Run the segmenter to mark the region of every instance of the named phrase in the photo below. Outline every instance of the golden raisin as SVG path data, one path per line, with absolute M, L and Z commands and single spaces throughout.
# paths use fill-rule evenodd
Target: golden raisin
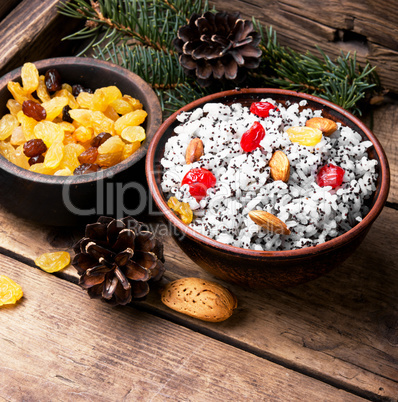
M 4 140 L 10 137 L 12 134 L 15 128 L 19 127 L 19 123 L 16 117 L 10 114 L 6 114 L 1 118 L 0 123 L 0 140 Z
M 69 265 L 70 261 L 70 254 L 65 251 L 61 251 L 57 252 L 45 253 L 35 259 L 35 264 L 43 270 L 49 273 L 56 272 L 64 268 Z
M 33 63 L 25 63 L 22 67 L 21 72 L 21 76 L 23 87 L 24 90 L 29 94 L 37 90 L 37 89 L 39 85 L 39 75 L 38 71 L 36 67 Z
M 168 201 L 167 205 L 175 212 L 179 215 L 181 220 L 186 224 L 190 224 L 192 221 L 193 217 L 193 213 L 188 203 L 182 202 L 180 202 L 177 198 L 173 196 Z
M 121 138 L 127 141 L 132 143 L 137 141 L 141 142 L 141 141 L 145 140 L 146 136 L 145 129 L 141 126 L 129 126 L 124 129 L 121 134 Z
M 323 135 L 321 130 L 315 128 L 294 126 L 287 129 L 287 133 L 291 141 L 298 144 L 306 146 L 314 146 L 318 144 L 322 139 Z
M 23 295 L 22 287 L 8 277 L 4 275 L 0 275 L 0 306 L 11 304 L 15 304 Z
M 120 135 L 125 128 L 129 126 L 137 126 L 141 124 L 145 121 L 147 114 L 144 110 L 136 110 L 134 111 L 126 114 L 122 116 L 114 123 L 114 127 L 117 134 Z

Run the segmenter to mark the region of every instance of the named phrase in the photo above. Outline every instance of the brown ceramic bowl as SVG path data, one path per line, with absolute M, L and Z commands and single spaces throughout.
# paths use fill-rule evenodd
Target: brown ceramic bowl
M 146 173 L 150 191 L 156 204 L 166 219 L 170 223 L 177 242 L 183 251 L 202 268 L 219 278 L 233 283 L 253 288 L 264 288 L 268 287 L 279 288 L 296 285 L 319 277 L 343 262 L 360 244 L 384 206 L 389 190 L 389 170 L 386 156 L 378 140 L 363 123 L 345 110 L 321 98 L 286 90 L 268 89 L 241 89 L 210 95 L 187 105 L 168 118 L 159 129 L 149 147 L 146 162 Z M 174 128 L 179 124 L 175 117 L 183 111 L 190 111 L 209 102 L 220 102 L 227 104 L 239 102 L 247 106 L 253 102 L 268 97 L 282 103 L 288 100 L 293 103 L 306 99 L 309 107 L 323 110 L 323 115 L 350 127 L 372 142 L 374 146 L 369 150 L 370 157 L 378 161 L 377 169 L 379 174 L 376 192 L 370 202 L 370 211 L 359 224 L 341 236 L 316 246 L 286 251 L 255 251 L 223 244 L 199 233 L 185 225 L 167 206 L 166 200 L 160 188 L 161 172 L 160 161 L 164 153 L 165 142 L 173 135 Z
M 18 216 L 44 224 L 62 226 L 82 223 L 97 215 L 105 214 L 112 215 L 134 212 L 140 207 L 133 202 L 128 206 L 126 200 L 135 200 L 142 193 L 141 188 L 145 188 L 144 160 L 149 144 L 162 121 L 161 109 L 157 96 L 148 84 L 134 73 L 111 63 L 90 58 L 69 57 L 43 60 L 34 63 L 42 75 L 48 68 L 55 68 L 60 72 L 63 82 L 70 84 L 80 84 L 87 88 L 95 89 L 106 86 L 115 85 L 124 93 L 139 99 L 148 115 L 144 124 L 147 137 L 139 149 L 129 158 L 114 166 L 92 174 L 64 177 L 39 174 L 23 169 L 13 164 L 0 155 L 0 201 L 3 206 Z M 21 67 L 0 78 L 0 117 L 9 112 L 6 106 L 6 101 L 12 97 L 6 86 L 9 81 L 21 81 L 20 75 Z

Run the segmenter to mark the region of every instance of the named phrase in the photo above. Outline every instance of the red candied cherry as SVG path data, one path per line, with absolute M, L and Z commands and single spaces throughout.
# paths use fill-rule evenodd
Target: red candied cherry
M 322 187 L 329 186 L 333 188 L 339 187 L 342 184 L 345 172 L 343 168 L 332 164 L 327 164 L 322 167 L 318 172 L 316 177 L 316 181 L 318 185 Z
M 195 168 L 187 172 L 182 181 L 180 185 L 188 184 L 190 193 L 198 202 L 205 197 L 208 189 L 215 186 L 216 182 L 216 178 L 209 170 L 202 168 Z
M 264 137 L 265 135 L 265 131 L 262 125 L 258 122 L 254 122 L 250 129 L 243 134 L 241 138 L 240 144 L 243 151 L 247 152 L 251 152 L 258 148 L 260 143 Z
M 269 116 L 269 111 L 274 109 L 279 110 L 274 105 L 269 102 L 253 102 L 250 107 L 250 112 L 260 117 L 264 118 Z

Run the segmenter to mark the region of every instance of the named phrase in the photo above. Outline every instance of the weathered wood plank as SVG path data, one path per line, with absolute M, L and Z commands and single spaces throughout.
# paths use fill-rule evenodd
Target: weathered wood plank
M 4 74 L 12 69 L 20 66 L 25 62 L 30 61 L 30 62 L 49 57 L 55 57 L 67 54 L 75 44 L 70 41 L 61 41 L 61 39 L 74 30 L 80 22 L 76 20 L 59 15 L 57 10 L 60 0 L 23 0 L 17 7 L 0 22 L 0 75 Z
M 42 401 L 63 400 L 83 401 L 138 400 L 162 401 L 166 399 L 207 401 L 228 400 L 313 400 L 354 401 L 362 399 L 323 383 L 167 321 L 138 311 L 131 307 L 121 308 L 112 308 L 104 303 L 89 300 L 77 286 L 3 256 L 0 260 L 0 271 L 20 283 L 25 293 L 18 306 L 1 307 L 0 344 L 2 363 L 0 369 L 0 394 L 7 400 L 38 400 Z
M 398 18 L 398 3 L 383 1 L 341 0 L 332 0 L 320 3 L 316 0 L 274 0 L 265 2 L 261 0 L 236 0 L 232 1 L 220 0 L 212 0 L 211 4 L 219 11 L 240 11 L 242 16 L 246 18 L 254 17 L 265 25 L 271 26 L 276 30 L 280 43 L 302 53 L 308 50 L 316 54 L 315 45 L 319 45 L 331 58 L 337 57 L 341 50 L 353 52 L 357 50 L 358 60 L 362 63 L 369 62 L 376 66 L 383 85 L 390 90 L 398 92 L 398 32 L 396 28 L 396 22 Z
M 2 0 L 2 1 L 0 4 L 0 19 L 5 18 L 3 17 L 18 4 L 22 0 Z

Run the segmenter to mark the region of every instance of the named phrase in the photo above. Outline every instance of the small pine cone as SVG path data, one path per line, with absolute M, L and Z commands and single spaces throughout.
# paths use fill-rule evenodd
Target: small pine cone
M 100 217 L 97 222 L 86 226 L 85 236 L 74 245 L 74 250 L 76 254 L 72 263 L 80 276 L 79 282 L 80 286 L 87 290 L 90 298 L 100 298 L 113 305 L 125 305 L 133 299 L 138 299 L 147 295 L 149 291 L 148 280 L 159 280 L 164 272 L 163 244 L 149 231 L 143 229 L 143 224 L 130 217 L 117 220 L 107 217 Z
M 180 56 L 179 61 L 185 72 L 189 75 L 196 75 L 201 86 L 207 86 L 215 79 L 239 80 L 239 75 L 245 75 L 246 69 L 253 69 L 259 66 L 262 53 L 258 46 L 261 39 L 260 35 L 253 28 L 253 22 L 239 18 L 240 14 L 221 12 L 215 14 L 207 12 L 202 15 L 196 14 L 192 15 L 188 24 L 179 28 L 177 37 L 173 42 Z

